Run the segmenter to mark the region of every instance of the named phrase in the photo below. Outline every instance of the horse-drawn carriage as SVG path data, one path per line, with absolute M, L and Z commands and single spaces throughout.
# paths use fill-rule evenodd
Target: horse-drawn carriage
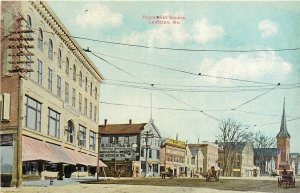
M 295 178 L 292 171 L 291 172 L 287 172 L 285 169 L 280 176 L 279 178 L 278 176 L 278 187 L 284 186 L 286 188 L 290 188 L 288 187 L 294 188 L 295 186 Z
M 219 180 L 220 172 L 219 170 L 215 170 L 214 166 L 212 166 L 211 169 L 209 169 L 206 173 L 202 173 L 202 176 L 207 180 L 205 181 L 211 182 L 213 178 L 216 182 L 217 181 Z
M 163 172 L 161 172 L 161 176 L 163 180 L 164 179 L 167 177 L 169 177 L 171 180 L 174 176 L 173 175 L 173 170 L 169 167 Z

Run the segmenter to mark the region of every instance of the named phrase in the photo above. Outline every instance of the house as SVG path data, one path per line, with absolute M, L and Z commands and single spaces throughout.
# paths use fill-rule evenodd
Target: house
M 230 145 L 230 166 L 228 169 L 230 170 L 229 174 L 232 176 L 237 177 L 248 177 L 255 176 L 257 172 L 257 168 L 254 165 L 254 152 L 252 144 L 248 142 L 229 142 L 227 143 L 219 143 L 220 148 L 219 151 L 219 166 L 220 168 L 224 168 L 224 157 L 223 152 L 225 148 L 225 146 L 229 147 Z
M 296 175 L 300 176 L 300 153 L 290 153 L 290 158 L 293 163 L 294 163 L 294 167 L 293 167 L 295 175 Z
M 99 126 L 101 138 L 100 147 L 100 158 L 107 166 L 105 172 L 107 176 L 114 176 L 118 175 L 126 177 L 153 176 L 160 176 L 160 153 L 161 135 L 152 118 L 148 123 L 132 123 L 132 119 L 126 124 L 108 124 L 106 119 L 104 125 Z
M 42 179 L 50 176 L 61 179 L 74 175 L 79 176 L 95 175 L 98 163 L 97 158 L 97 145 L 98 141 L 96 135 L 98 127 L 99 107 L 99 97 L 100 83 L 105 79 L 97 68 L 45 1 L 6 1 L 1 3 L 1 65 L 0 72 L 1 76 L 0 115 L 1 126 L 0 130 L 1 172 L 1 185 L 20 186 L 23 178 L 29 178 Z M 100 165 L 105 166 L 100 161 Z
M 195 147 L 190 147 L 188 144 L 186 147 L 186 160 L 185 164 L 187 176 L 191 176 L 191 177 L 196 173 L 201 174 L 199 173 L 203 172 L 203 163 L 204 157 L 202 152 L 200 148 L 193 146 Z
M 204 158 L 203 161 L 203 172 L 206 173 L 212 166 L 216 167 L 218 166 L 217 161 L 218 163 L 218 145 L 213 143 L 205 142 L 204 143 L 198 144 L 189 144 L 188 146 L 191 148 L 200 148 Z

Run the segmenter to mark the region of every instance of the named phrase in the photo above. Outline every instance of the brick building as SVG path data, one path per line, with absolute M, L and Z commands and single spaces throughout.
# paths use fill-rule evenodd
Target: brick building
M 1 78 L 0 116 L 1 124 L 0 132 L 1 142 L 1 185 L 20 186 L 23 178 L 34 178 L 57 177 L 61 179 L 65 177 L 95 175 L 97 163 L 97 136 L 99 108 L 99 87 L 103 77 L 99 71 L 48 5 L 44 2 L 36 1 L 6 1 L 2 3 L 1 12 L 2 16 L 1 23 L 1 66 L 0 70 Z M 104 166 L 101 161 L 100 165 Z

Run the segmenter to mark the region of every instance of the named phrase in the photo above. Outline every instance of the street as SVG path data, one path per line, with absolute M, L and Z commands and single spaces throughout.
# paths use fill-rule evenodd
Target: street
M 46 186 L 42 187 L 34 186 L 26 186 L 18 189 L 16 188 L 3 188 L 1 191 L 6 193 L 13 192 L 31 193 L 33 192 L 58 193 L 81 192 L 95 192 L 112 193 L 116 192 L 123 193 L 140 192 L 147 193 L 160 192 L 169 193 L 193 192 L 191 193 L 202 192 L 210 193 L 225 192 L 233 192 L 231 191 L 240 192 L 268 192 L 283 193 L 287 192 L 292 193 L 300 193 L 300 187 L 297 183 L 300 179 L 296 177 L 296 188 L 291 188 L 287 189 L 277 186 L 277 178 L 267 177 L 259 177 L 257 178 L 222 178 L 217 182 L 207 182 L 203 179 L 182 178 L 172 179 L 148 178 L 127 178 L 103 180 L 98 182 L 92 181 L 85 181 L 84 183 L 80 183 L 63 185 Z

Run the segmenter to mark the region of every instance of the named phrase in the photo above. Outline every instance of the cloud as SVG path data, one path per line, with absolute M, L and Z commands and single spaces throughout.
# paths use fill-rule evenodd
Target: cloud
M 219 38 L 223 36 L 224 35 L 224 31 L 222 27 L 217 25 L 212 25 L 208 23 L 206 19 L 201 19 L 203 20 L 198 20 L 194 22 L 193 27 L 194 32 L 193 37 L 196 42 L 201 43 L 205 43 Z
M 168 46 L 173 43 L 177 43 L 178 44 L 183 43 L 191 39 L 191 37 L 185 30 L 182 25 L 165 25 L 163 24 L 156 27 L 143 32 L 139 32 L 135 31 L 131 32 L 131 34 L 122 38 L 122 42 L 125 43 L 138 44 L 142 44 L 150 46 L 156 46 L 163 47 Z
M 261 32 L 261 37 L 263 38 L 267 38 L 273 36 L 277 33 L 278 29 L 278 25 L 275 23 L 267 19 L 268 20 L 264 20 L 260 21 L 258 27 Z
M 98 28 L 105 27 L 117 27 L 121 25 L 123 21 L 123 17 L 121 14 L 113 12 L 105 5 L 99 4 L 88 4 L 83 7 L 83 9 L 82 13 L 78 13 L 75 19 L 75 23 L 80 27 Z
M 141 44 L 151 46 L 157 46 L 162 47 L 171 45 L 173 43 L 177 44 L 181 44 L 186 43 L 192 41 L 202 44 L 207 42 L 212 41 L 223 36 L 224 32 L 223 28 L 221 26 L 211 25 L 208 23 L 206 19 L 198 20 L 194 22 L 191 32 L 188 32 L 183 24 L 178 25 L 168 24 L 162 24 L 158 25 L 151 29 L 144 31 L 140 32 L 136 31 L 131 32 L 129 35 L 122 38 L 122 43 Z M 181 15 L 179 14 L 169 14 L 167 11 L 164 15 Z
M 279 56 L 277 56 L 274 51 L 270 52 L 261 52 L 257 54 L 249 53 L 245 54 L 241 54 L 234 58 L 232 57 L 228 57 L 221 59 L 217 61 L 208 58 L 202 61 L 200 69 L 200 72 L 206 73 L 210 75 L 217 76 L 252 79 L 262 77 L 269 76 L 273 78 L 286 76 L 291 71 L 292 65 Z M 212 82 L 216 82 L 215 78 Z

